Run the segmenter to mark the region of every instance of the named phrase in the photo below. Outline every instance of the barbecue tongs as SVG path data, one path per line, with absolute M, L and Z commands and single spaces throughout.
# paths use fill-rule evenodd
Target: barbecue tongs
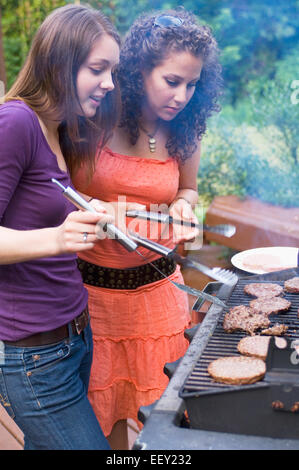
M 166 250 L 163 246 L 143 238 L 132 232 L 129 237 L 112 224 L 105 224 L 107 234 L 112 238 L 114 238 L 130 252 L 134 251 L 143 258 L 146 259 L 137 249 L 138 245 L 142 245 L 151 250 L 157 252 L 163 256 L 170 256 L 171 250 Z M 74 204 L 78 208 L 92 212 L 96 212 L 95 209 L 70 187 L 65 188 L 60 182 L 53 178 L 52 177 L 52 182 L 58 185 L 63 192 L 63 195 Z M 193 309 L 198 309 L 201 305 L 199 301 L 200 298 L 215 303 L 224 307 L 226 306 L 221 300 L 215 297 L 196 289 L 190 288 L 182 284 L 177 283 L 169 279 L 170 282 L 180 289 L 192 295 L 198 297 L 194 305 Z M 160 273 L 164 275 L 161 271 Z
M 233 236 L 236 231 L 236 227 L 232 225 L 228 224 L 219 224 L 214 226 L 210 226 L 205 224 L 197 224 L 190 222 L 175 219 L 167 213 L 163 213 L 144 211 L 139 211 L 131 210 L 126 212 L 126 217 L 136 217 L 142 219 L 164 223 L 173 224 L 177 224 L 194 228 L 198 228 L 204 231 L 216 233 L 224 236 L 229 238 Z
M 181 265 L 185 268 L 189 268 L 194 269 L 201 272 L 206 275 L 222 283 L 232 285 L 237 281 L 237 277 L 234 273 L 229 270 L 224 269 L 216 267 L 217 268 L 210 268 L 194 260 L 186 258 L 178 254 L 174 249 L 172 250 L 158 243 L 152 241 L 146 238 L 144 238 L 132 231 L 128 231 L 129 237 L 138 244 L 165 257 L 172 258 L 176 262 Z
M 183 257 L 176 252 L 162 245 L 142 237 L 134 232 L 130 231 L 128 233 L 130 238 L 138 244 L 167 258 L 171 258 L 176 262 L 181 265 L 192 268 L 205 273 L 207 275 L 223 283 L 233 285 L 237 280 L 237 276 L 230 271 L 217 268 L 211 269 L 201 264 Z M 182 290 L 192 295 L 217 304 L 223 307 L 227 306 L 218 298 L 210 295 L 194 288 L 171 281 L 175 285 Z M 195 304 L 198 304 L 197 300 Z

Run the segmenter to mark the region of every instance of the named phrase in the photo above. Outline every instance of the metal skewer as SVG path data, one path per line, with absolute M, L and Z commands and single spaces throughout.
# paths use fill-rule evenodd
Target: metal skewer
M 228 224 L 222 224 L 211 226 L 204 224 L 198 224 L 182 220 L 173 219 L 173 217 L 166 213 L 159 213 L 147 211 L 137 211 L 131 210 L 126 212 L 127 217 L 136 217 L 141 219 L 163 223 L 173 224 L 180 225 L 193 228 L 197 228 L 201 230 L 210 232 L 217 233 L 224 236 L 229 238 L 233 236 L 236 231 L 236 227 L 232 225 Z

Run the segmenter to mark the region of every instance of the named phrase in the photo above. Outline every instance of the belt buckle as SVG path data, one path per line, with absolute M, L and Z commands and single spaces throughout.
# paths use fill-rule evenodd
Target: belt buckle
M 84 311 L 74 320 L 75 326 L 76 331 L 78 335 L 80 335 L 87 325 L 86 317 L 87 313 L 88 312 Z

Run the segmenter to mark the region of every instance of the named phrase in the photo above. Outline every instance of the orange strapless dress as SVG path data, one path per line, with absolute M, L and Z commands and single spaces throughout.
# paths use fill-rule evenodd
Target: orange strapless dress
M 89 293 L 89 305 L 94 344 L 94 351 L 88 396 L 105 435 L 109 435 L 114 424 L 119 420 L 130 418 L 136 421 L 141 430 L 142 426 L 137 417 L 138 409 L 142 406 L 151 404 L 161 396 L 168 383 L 168 379 L 162 370 L 166 362 L 172 362 L 184 355 L 189 343 L 184 337 L 184 330 L 190 326 L 190 318 L 187 295 L 173 285 L 166 278 L 131 290 L 123 290 L 103 288 L 85 285 Z M 96 171 L 91 182 L 87 186 L 83 170 L 79 172 L 74 179 L 74 184 L 79 191 L 104 201 L 118 201 L 118 195 L 125 196 L 127 201 L 146 204 L 148 211 L 151 205 L 170 204 L 177 194 L 179 181 L 179 171 L 177 162 L 172 158 L 164 162 L 153 159 L 148 159 L 114 153 L 106 147 L 98 160 Z M 160 256 L 141 247 L 138 249 L 147 259 L 143 259 L 136 253 L 127 251 L 114 240 L 105 239 L 97 243 L 93 250 L 80 253 L 82 259 L 101 266 L 122 269 L 141 265 L 159 258 Z M 171 229 L 168 237 L 161 236 L 161 224 L 143 221 L 136 231 L 171 248 L 173 247 Z M 184 283 L 179 267 L 169 278 L 177 282 Z M 127 223 L 134 223 L 137 229 L 136 220 L 127 218 Z

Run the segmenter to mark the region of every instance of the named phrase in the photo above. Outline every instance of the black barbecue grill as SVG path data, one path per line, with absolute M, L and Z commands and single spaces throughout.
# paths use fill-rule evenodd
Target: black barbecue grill
M 269 274 L 240 278 L 236 285 L 232 287 L 218 283 L 210 283 L 207 287 L 208 292 L 216 295 L 228 305 L 225 309 L 212 304 L 203 322 L 196 332 L 187 352 L 180 362 L 165 392 L 152 411 L 134 445 L 136 449 L 299 449 L 299 356 L 294 347 L 294 342 L 299 341 L 299 320 L 298 316 L 299 294 L 284 293 L 284 297 L 292 302 L 291 309 L 287 312 L 270 316 L 271 324 L 282 323 L 288 326 L 288 330 L 284 337 L 287 341 L 287 348 L 278 349 L 271 337 L 266 364 L 267 371 L 264 379 L 254 384 L 240 386 L 217 383 L 208 375 L 207 368 L 211 361 L 220 357 L 238 355 L 237 344 L 247 334 L 244 332 L 226 333 L 222 326 L 224 315 L 232 307 L 242 304 L 248 305 L 252 298 L 244 292 L 245 284 L 256 282 L 274 282 L 282 285 L 286 279 L 299 275 L 299 267 Z M 190 422 L 186 428 L 186 411 Z

